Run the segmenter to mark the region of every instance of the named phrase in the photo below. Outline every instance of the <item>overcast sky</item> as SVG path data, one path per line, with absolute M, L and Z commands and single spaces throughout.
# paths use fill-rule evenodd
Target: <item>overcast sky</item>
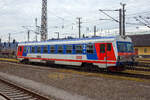
M 149 16 L 150 12 L 150 0 L 48 0 L 48 34 L 49 34 L 48 38 L 58 37 L 57 36 L 54 32 L 60 32 L 62 38 L 63 37 L 71 35 L 76 36 L 77 36 L 78 32 L 77 25 L 77 17 L 82 17 L 82 33 L 89 35 L 85 33 L 92 33 L 94 24 L 98 26 L 98 30 L 107 30 L 114 29 L 118 28 L 118 23 L 110 21 L 99 21 L 101 20 L 98 20 L 103 18 L 108 19 L 106 16 L 98 11 L 100 9 L 118 9 L 122 6 L 120 6 L 120 2 L 126 3 L 127 5 L 126 7 L 127 21 L 133 21 L 133 17 L 136 16 L 142 15 L 145 17 Z M 0 38 L 2 38 L 2 41 L 8 41 L 8 33 L 11 33 L 11 39 L 15 39 L 18 41 L 26 41 L 27 39 L 27 35 L 26 30 L 21 27 L 24 26 L 35 26 L 35 24 L 34 20 L 37 16 L 38 20 L 38 25 L 40 25 L 41 13 L 41 4 L 42 0 L 0 0 L 0 9 L 1 7 L 0 14 Z M 119 17 L 118 16 L 118 13 L 113 12 L 113 13 L 109 12 L 109 14 L 115 18 Z M 31 40 L 35 40 L 35 35 L 32 31 L 31 34 Z M 28 27 L 33 30 L 36 28 L 32 27 Z M 130 25 L 126 27 L 138 27 L 136 26 L 130 26 Z M 64 28 L 62 29 L 63 24 Z M 142 13 L 145 12 L 147 13 Z

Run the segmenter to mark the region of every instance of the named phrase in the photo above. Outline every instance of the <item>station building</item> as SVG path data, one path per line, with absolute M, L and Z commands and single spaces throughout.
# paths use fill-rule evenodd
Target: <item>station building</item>
M 138 35 L 131 35 L 128 37 L 132 38 L 133 43 L 134 45 L 135 53 L 139 56 L 141 56 L 145 58 L 150 58 L 150 34 L 142 34 Z

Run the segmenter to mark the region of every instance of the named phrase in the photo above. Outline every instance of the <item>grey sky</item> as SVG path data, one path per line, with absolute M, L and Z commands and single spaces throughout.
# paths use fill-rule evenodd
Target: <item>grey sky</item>
M 89 27 L 89 32 L 92 32 L 93 25 L 96 25 L 102 29 L 106 29 L 117 28 L 118 24 L 114 22 L 104 21 L 97 21 L 101 18 L 108 18 L 97 10 L 100 9 L 116 9 L 120 8 L 120 2 L 123 2 L 127 4 L 126 8 L 127 10 L 127 17 L 129 16 L 130 17 L 135 16 L 137 15 L 130 15 L 142 12 L 148 12 L 150 8 L 150 0 L 48 0 L 48 22 L 49 34 L 49 38 L 56 37 L 57 35 L 53 32 L 60 31 L 61 33 L 61 37 L 65 37 L 65 33 L 67 33 L 67 35 L 77 35 L 77 31 L 78 33 L 76 22 L 77 24 L 77 17 L 82 17 L 82 21 L 88 23 L 83 23 L 82 26 L 82 32 L 86 32 L 86 28 Z M 0 14 L 0 36 L 4 42 L 8 40 L 8 33 L 11 33 L 12 39 L 14 38 L 18 41 L 26 41 L 27 39 L 26 30 L 20 26 L 34 26 L 34 20 L 37 16 L 38 20 L 38 24 L 40 25 L 41 13 L 41 1 L 43 0 L 0 0 L 0 9 L 1 7 Z M 117 17 L 119 13 L 110 13 L 112 16 Z M 31 36 L 32 41 L 35 37 L 35 35 L 33 32 Z M 65 27 L 62 31 L 61 27 L 63 24 Z M 127 21 L 130 21 L 134 19 L 127 18 Z M 55 26 L 59 27 L 57 28 L 53 27 Z M 33 28 L 31 27 L 31 29 L 36 29 L 33 27 Z M 74 23 L 75 25 L 71 24 Z M 64 18 L 64 20 L 61 19 Z

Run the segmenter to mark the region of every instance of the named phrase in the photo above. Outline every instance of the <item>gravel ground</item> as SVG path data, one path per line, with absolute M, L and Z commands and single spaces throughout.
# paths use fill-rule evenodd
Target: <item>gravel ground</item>
M 7 63 L 0 62 L 0 72 L 2 72 L 14 75 L 35 81 L 46 85 L 50 85 L 52 87 L 66 91 L 71 94 L 74 94 L 82 96 L 86 96 L 87 98 L 91 98 L 97 100 L 150 100 L 150 83 L 138 82 L 126 80 L 116 79 L 101 77 L 90 77 L 78 74 L 64 73 L 59 71 L 63 69 L 50 68 L 37 66 L 17 64 Z
M 7 100 L 1 96 L 0 95 L 0 100 Z

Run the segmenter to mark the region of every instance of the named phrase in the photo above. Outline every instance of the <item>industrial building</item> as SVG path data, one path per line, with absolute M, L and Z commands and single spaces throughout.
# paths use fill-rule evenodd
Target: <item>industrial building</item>
M 0 55 L 4 55 L 3 56 L 5 55 L 10 56 L 11 55 L 15 55 L 17 50 L 18 44 L 19 43 L 14 41 L 12 42 L 0 42 Z

